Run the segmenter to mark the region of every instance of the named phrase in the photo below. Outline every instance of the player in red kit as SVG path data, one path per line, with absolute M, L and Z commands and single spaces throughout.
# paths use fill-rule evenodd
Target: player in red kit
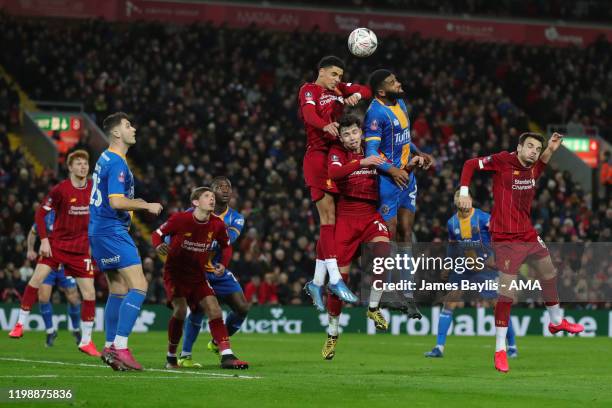
M 231 259 L 232 249 L 224 221 L 213 214 L 215 206 L 215 194 L 209 187 L 200 187 L 193 190 L 190 197 L 194 210 L 173 214 L 167 222 L 154 232 L 151 237 L 153 245 L 160 254 L 167 255 L 163 276 L 168 302 L 174 312 L 169 322 L 168 331 L 169 342 L 166 368 L 178 368 L 176 350 L 182 335 L 183 328 L 188 306 L 193 312 L 200 306 L 208 317 L 210 330 L 221 355 L 221 367 L 231 369 L 248 369 L 248 363 L 237 359 L 231 350 L 228 332 L 222 318 L 222 312 L 214 291 L 206 278 L 205 268 L 213 251 L 213 243 L 217 241 L 222 255 L 219 263 L 215 265 L 215 274 L 222 276 Z M 171 236 L 170 245 L 164 244 L 164 236 Z
M 313 280 L 307 283 L 305 289 L 312 298 L 315 305 L 321 312 L 325 310 L 322 297 L 326 274 L 329 274 L 329 289 L 345 301 L 354 303 L 358 299 L 346 286 L 342 280 L 336 258 L 336 247 L 334 242 L 335 204 L 333 194 L 338 191 L 327 172 L 327 157 L 331 145 L 339 139 L 339 125 L 337 121 L 342 115 L 345 105 L 354 106 L 362 99 L 371 99 L 371 90 L 366 86 L 342 82 L 345 63 L 336 56 L 328 56 L 321 59 L 318 65 L 318 76 L 315 82 L 303 84 L 299 91 L 299 116 L 304 122 L 307 139 L 307 145 L 303 163 L 303 171 L 306 184 L 310 190 L 312 200 L 316 203 L 321 225 L 317 251 L 315 272 Z
M 75 278 L 83 298 L 81 311 L 82 327 L 82 337 L 78 350 L 95 357 L 101 356 L 91 339 L 95 315 L 95 302 L 94 273 L 89 253 L 88 231 L 89 215 L 89 205 L 92 183 L 87 178 L 89 170 L 89 154 L 83 150 L 76 150 L 68 155 L 66 161 L 69 172 L 69 178 L 54 186 L 36 212 L 35 221 L 41 241 L 38 264 L 23 294 L 18 322 L 8 336 L 19 339 L 23 334 L 23 328 L 27 321 L 31 309 L 38 297 L 38 289 L 50 272 L 63 265 L 66 275 Z M 56 213 L 52 236 L 48 236 L 44 217 L 52 210 Z
M 515 294 L 510 285 L 515 280 L 520 266 L 527 260 L 539 276 L 543 292 L 543 297 L 550 317 L 549 332 L 554 333 L 564 331 L 571 333 L 578 333 L 584 330 L 583 325 L 570 323 L 563 317 L 559 304 L 557 289 L 557 274 L 546 246 L 531 224 L 531 207 L 536 191 L 536 182 L 544 170 L 552 155 L 561 146 L 563 136 L 555 132 L 551 137 L 544 151 L 544 136 L 534 133 L 523 133 L 520 137 L 516 153 L 503 152 L 484 157 L 469 159 L 464 165 L 461 177 L 460 196 L 458 200 L 458 207 L 463 210 L 469 207 L 468 187 L 475 170 L 493 172 L 493 189 L 494 203 L 490 223 L 490 228 L 499 276 L 499 296 L 495 305 L 496 347 L 494 364 L 497 371 L 505 372 L 509 370 L 506 352 L 506 336 L 512 303 L 515 299 Z
M 339 192 L 339 196 L 336 208 L 336 218 L 335 239 L 337 243 L 339 270 L 345 280 L 347 279 L 352 260 L 358 256 L 360 244 L 377 242 L 376 251 L 384 251 L 383 256 L 389 254 L 389 234 L 387 226 L 377 210 L 379 196 L 376 167 L 385 161 L 379 156 L 364 157 L 361 123 L 357 116 L 347 115 L 339 122 L 340 139 L 341 145 L 332 146 L 328 155 L 328 175 L 335 182 Z M 327 298 L 327 308 L 329 316 L 328 335 L 322 351 L 323 358 L 330 360 L 335 356 L 335 348 L 338 337 L 339 318 L 342 308 L 342 300 L 331 293 Z M 388 324 L 378 308 L 383 291 L 371 289 L 368 318 L 372 319 L 379 330 L 387 330 Z M 415 157 L 412 165 L 423 158 Z

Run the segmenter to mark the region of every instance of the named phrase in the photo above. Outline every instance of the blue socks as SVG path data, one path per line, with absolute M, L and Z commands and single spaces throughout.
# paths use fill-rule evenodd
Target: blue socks
M 508 328 L 506 338 L 508 347 L 516 347 L 515 332 L 512 325 L 512 319 L 510 318 L 508 322 Z
M 119 315 L 116 333 L 117 336 L 128 337 L 130 334 L 137 319 L 140 314 L 140 310 L 146 296 L 145 292 L 135 289 L 131 289 L 124 298 L 119 308 Z
M 51 303 L 46 302 L 48 303 L 39 303 L 39 309 L 44 321 L 46 331 L 48 333 L 53 330 L 53 309 Z
M 125 297 L 125 295 L 114 294 L 110 293 L 108 297 L 105 309 L 104 317 L 105 323 L 105 332 L 107 347 L 111 345 L 107 344 L 113 342 L 117 331 L 117 325 L 119 318 L 119 313 L 120 307 Z
M 228 335 L 231 336 L 237 332 L 241 327 L 243 323 L 247 316 L 242 316 L 232 311 L 227 315 L 225 323 L 226 327 L 227 327 Z
M 187 354 L 191 354 L 193 346 L 200 332 L 204 317 L 203 313 L 200 311 L 195 313 L 191 313 L 185 321 L 182 351 L 181 355 Z
M 439 346 L 444 346 L 446 341 L 447 334 L 453 320 L 453 311 L 451 310 L 443 309 L 439 317 L 438 325 L 437 344 Z
M 68 305 L 68 311 L 73 331 L 74 330 L 75 331 L 80 329 L 81 318 L 80 317 L 81 311 L 81 307 L 80 303 L 75 305 L 69 304 Z

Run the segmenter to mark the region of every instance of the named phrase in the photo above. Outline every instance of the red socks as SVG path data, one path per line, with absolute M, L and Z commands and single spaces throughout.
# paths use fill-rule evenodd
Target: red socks
M 326 305 L 327 307 L 328 314 L 332 316 L 338 316 L 341 314 L 343 303 L 337 296 L 331 293 L 328 293 Z M 348 274 L 344 273 L 343 272 L 342 278 L 346 284 L 348 281 Z
M 220 352 L 230 348 L 230 344 L 229 337 L 226 326 L 221 318 L 217 318 L 208 322 L 211 334 L 215 342 L 219 348 Z
M 93 322 L 95 319 L 95 301 L 91 300 L 83 300 L 81 306 L 81 317 L 82 321 L 87 322 Z
M 38 298 L 38 289 L 33 287 L 29 283 L 26 287 L 21 300 L 21 308 L 25 311 L 31 311 L 32 307 L 36 302 Z
M 541 280 L 543 298 L 546 306 L 553 306 L 559 303 L 557 288 L 557 278 L 556 276 L 548 280 Z
M 502 295 L 500 295 L 496 303 L 494 312 L 495 318 L 495 326 L 500 327 L 508 327 L 508 323 L 510 318 L 511 309 L 513 301 L 512 299 Z
M 168 353 L 174 355 L 176 354 L 177 348 L 180 341 L 182 335 L 183 329 L 184 320 L 180 320 L 172 316 L 169 321 L 168 328 Z

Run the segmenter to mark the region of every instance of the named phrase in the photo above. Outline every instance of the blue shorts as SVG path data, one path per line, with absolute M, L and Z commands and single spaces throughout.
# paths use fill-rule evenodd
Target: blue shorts
M 52 270 L 42 283 L 50 286 L 54 286 L 56 285 L 61 288 L 68 289 L 76 287 L 76 280 L 72 277 L 67 277 L 66 278 L 63 267 L 58 270 Z
M 380 203 L 379 210 L 378 210 L 384 221 L 387 221 L 397 216 L 398 208 L 405 208 L 414 213 L 416 209 L 417 184 L 415 175 L 411 173 L 409 183 L 406 188 L 401 188 L 397 186 L 391 177 L 384 175 L 378 176 L 379 185 Z
M 237 292 L 242 292 L 242 289 L 239 283 L 231 271 L 226 270 L 222 276 L 218 277 L 213 273 L 207 271 L 207 278 L 213 289 L 216 295 L 220 297 L 227 296 Z
M 453 272 L 449 275 L 448 283 L 455 283 L 461 285 L 461 281 L 466 281 L 470 283 L 484 283 L 489 280 L 494 283 L 498 276 L 497 271 L 487 270 L 489 271 L 475 272 L 467 272 L 460 274 Z M 493 299 L 497 298 L 497 290 L 484 290 L 478 293 L 479 297 L 486 299 Z
M 97 266 L 100 271 L 104 271 L 120 269 L 139 264 L 141 264 L 141 259 L 139 255 L 138 250 L 132 238 L 127 232 L 114 235 L 104 236 L 89 236 L 89 241 L 92 253 L 92 257 L 95 261 Z

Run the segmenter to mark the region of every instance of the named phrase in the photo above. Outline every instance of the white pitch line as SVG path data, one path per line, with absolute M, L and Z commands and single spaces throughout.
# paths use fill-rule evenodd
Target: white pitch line
M 259 379 L 263 378 L 258 376 L 238 375 L 204 372 L 171 370 L 150 368 L 145 368 L 144 371 L 153 372 L 175 373 L 189 375 L 202 375 L 210 377 L 234 378 L 245 379 Z M 70 363 L 57 361 L 35 360 L 15 358 L 8 358 L 0 357 L 0 360 L 6 361 L 23 362 L 46 364 L 50 364 L 70 366 L 92 367 L 99 368 L 109 369 L 111 367 L 97 364 L 77 363 Z

